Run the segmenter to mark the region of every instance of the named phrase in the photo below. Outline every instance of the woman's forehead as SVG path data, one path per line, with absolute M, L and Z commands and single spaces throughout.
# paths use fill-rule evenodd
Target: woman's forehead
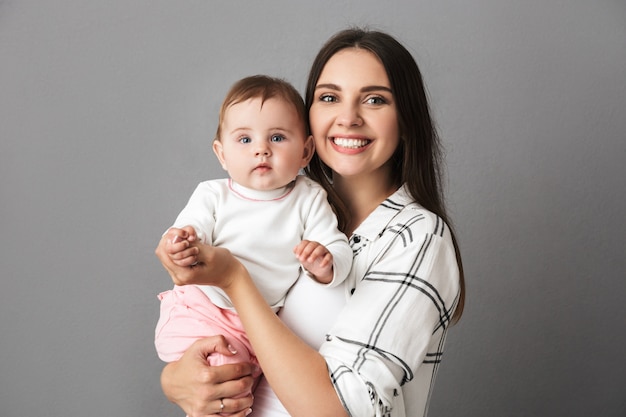
M 323 84 L 348 85 L 356 84 L 363 85 L 375 85 L 389 88 L 390 85 L 386 71 L 380 59 L 373 53 L 367 50 L 359 48 L 348 48 L 340 50 L 336 53 L 328 60 L 323 69 L 317 82 L 317 85 Z

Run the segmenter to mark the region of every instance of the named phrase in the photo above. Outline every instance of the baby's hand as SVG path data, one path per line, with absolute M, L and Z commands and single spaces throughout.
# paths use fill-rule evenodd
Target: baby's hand
M 303 240 L 294 248 L 294 252 L 298 260 L 307 271 L 314 276 L 316 280 L 322 283 L 330 283 L 333 278 L 333 259 L 332 255 L 327 248 L 318 242 Z
M 197 249 L 192 246 L 193 242 L 197 241 L 197 235 L 195 229 L 191 226 L 186 226 L 182 228 L 177 228 L 173 227 L 168 230 L 166 234 L 167 244 L 166 250 L 171 260 L 176 264 L 180 266 L 190 266 L 194 265 L 196 261 Z

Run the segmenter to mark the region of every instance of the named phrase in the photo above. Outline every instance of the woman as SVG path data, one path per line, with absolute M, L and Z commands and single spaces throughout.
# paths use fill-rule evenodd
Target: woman
M 309 175 L 323 185 L 338 216 L 341 229 L 349 236 L 354 255 L 353 266 L 346 285 L 347 303 L 331 324 L 319 351 L 309 346 L 270 311 L 246 271 L 225 249 L 192 245 L 180 256 L 187 261 L 170 261 L 168 254 L 174 250 L 167 234 L 160 242 L 156 252 L 176 284 L 203 284 L 219 286 L 228 294 L 240 316 L 269 384 L 292 416 L 425 416 L 448 325 L 459 319 L 463 308 L 464 284 L 459 251 L 448 222 L 442 198 L 440 145 L 431 119 L 419 69 L 408 51 L 391 36 L 380 32 L 352 29 L 340 32 L 327 42 L 314 61 L 307 86 L 306 102 L 317 152 L 308 169 Z M 178 363 L 167 365 L 162 376 L 163 391 L 191 415 L 239 411 L 244 416 L 252 398 L 232 398 L 250 388 L 249 367 L 217 369 L 200 365 L 202 356 L 214 351 L 228 351 L 217 336 L 193 346 Z M 311 295 L 296 292 L 289 296 L 305 299 Z M 323 291 L 314 296 L 323 301 Z M 202 374 L 205 383 L 196 382 Z

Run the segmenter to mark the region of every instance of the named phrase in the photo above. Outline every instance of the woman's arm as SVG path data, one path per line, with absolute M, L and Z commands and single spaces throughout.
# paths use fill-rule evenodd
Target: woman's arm
M 231 299 L 243 323 L 265 376 L 281 401 L 292 416 L 296 417 L 305 416 L 347 416 L 330 380 L 324 358 L 291 332 L 272 311 L 258 290 L 244 266 L 226 249 L 205 245 L 195 242 L 181 254 L 181 259 L 185 258 L 191 263 L 198 262 L 194 267 L 177 265 L 168 254 L 169 241 L 165 234 L 155 252 L 177 285 L 195 284 L 214 285 L 223 289 Z M 165 379 L 174 385 L 183 383 L 181 374 L 166 368 L 164 372 Z M 186 372 L 193 369 L 193 366 L 185 366 Z M 169 390 L 167 382 L 164 386 L 164 391 Z M 179 404 L 180 399 L 174 399 Z
M 278 397 L 293 417 L 308 416 L 322 417 L 327 416 L 348 416 L 339 399 L 330 379 L 325 360 L 318 352 L 310 347 L 290 331 L 268 306 L 248 274 L 243 274 L 222 287 L 232 301 L 243 323 L 265 376 Z

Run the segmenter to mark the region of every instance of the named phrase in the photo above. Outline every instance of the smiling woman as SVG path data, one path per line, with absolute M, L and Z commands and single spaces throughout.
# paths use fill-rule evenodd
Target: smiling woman
M 255 406 L 255 415 L 275 417 L 277 407 L 265 383 L 269 384 L 291 416 L 424 416 L 427 412 L 431 389 L 441 357 L 447 329 L 463 313 L 464 285 L 459 252 L 441 198 L 439 144 L 430 116 L 419 70 L 409 52 L 386 33 L 356 29 L 340 32 L 323 47 L 312 66 L 306 96 L 311 131 L 317 150 L 306 172 L 325 187 L 343 230 L 350 238 L 353 265 L 344 286 L 347 301 L 341 312 L 314 327 L 326 327 L 326 339 L 305 343 L 301 337 L 303 329 L 293 325 L 295 318 L 290 302 L 321 306 L 332 300 L 340 308 L 344 305 L 319 289 L 302 291 L 305 279 L 297 281 L 281 313 L 298 333 L 294 333 L 277 317 L 244 266 L 227 251 L 198 243 L 188 249 L 189 262 L 199 262 L 193 269 L 175 263 L 169 255 L 168 235 L 162 239 L 156 252 L 177 285 L 201 284 L 219 287 L 234 304 L 265 375 L 258 393 L 262 396 Z M 224 389 L 221 383 L 196 384 L 190 375 L 209 371 L 224 380 L 244 382 L 248 372 L 243 367 L 237 375 L 208 366 L 201 359 L 216 351 L 216 339 L 207 339 L 193 344 L 180 360 L 165 367 L 162 380 L 165 393 L 189 413 L 207 414 L 217 398 L 198 398 L 194 391 L 214 392 Z M 226 410 L 245 414 L 247 405 L 227 397 Z M 318 316 L 314 306 L 308 310 L 300 308 L 297 314 Z M 206 407 L 195 408 L 202 401 Z
M 313 100 L 310 107 L 310 124 L 315 141 L 316 151 L 320 159 L 333 168 L 334 189 L 343 194 L 346 188 L 356 189 L 386 179 L 388 183 L 379 189 L 380 197 L 367 196 L 368 205 L 364 208 L 361 202 L 348 208 L 353 216 L 353 223 L 347 230 L 348 234 L 370 213 L 375 205 L 397 189 L 398 184 L 391 181 L 393 166 L 392 156 L 396 151 L 399 142 L 398 121 L 395 99 L 384 67 L 376 55 L 364 49 L 351 48 L 339 51 L 328 60 L 315 87 Z

